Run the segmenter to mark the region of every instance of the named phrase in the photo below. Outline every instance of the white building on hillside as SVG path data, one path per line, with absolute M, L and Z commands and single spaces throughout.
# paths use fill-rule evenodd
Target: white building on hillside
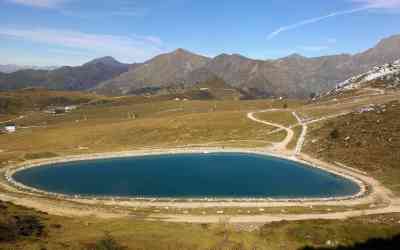
M 8 133 L 12 133 L 16 132 L 16 125 L 14 124 L 7 124 L 6 126 L 5 124 L 4 130 Z

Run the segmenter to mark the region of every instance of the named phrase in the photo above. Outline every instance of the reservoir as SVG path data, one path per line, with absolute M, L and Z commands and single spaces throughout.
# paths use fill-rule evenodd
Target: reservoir
M 31 168 L 17 172 L 13 177 L 17 181 L 27 186 L 50 192 L 72 195 L 142 198 L 292 198 L 322 198 L 354 195 L 360 191 L 360 187 L 352 181 L 325 171 L 296 162 L 264 155 L 241 153 L 216 153 L 204 154 L 195 153 L 185 154 L 157 155 L 82 161 L 62 163 Z

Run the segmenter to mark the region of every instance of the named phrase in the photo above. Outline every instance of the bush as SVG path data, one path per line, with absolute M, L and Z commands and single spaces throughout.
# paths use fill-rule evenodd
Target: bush
M 39 152 L 35 153 L 27 153 L 24 158 L 28 160 L 40 159 L 47 158 L 53 158 L 58 156 L 58 154 L 51 152 Z
M 106 233 L 104 237 L 93 244 L 90 244 L 86 246 L 83 250 L 126 250 L 127 248 L 119 244 L 110 234 Z
M 0 222 L 0 242 L 12 242 L 16 240 L 17 238 L 17 230 L 14 224 Z
M 38 217 L 27 215 L 22 216 L 14 216 L 0 223 L 0 242 L 12 242 L 24 237 L 40 237 L 44 235 L 45 226 L 42 223 Z
M 346 246 L 326 247 L 310 247 L 310 246 L 302 248 L 301 250 L 379 250 L 398 250 L 400 245 L 400 235 L 397 235 L 390 239 L 369 239 L 368 241 L 361 243 L 357 243 L 351 246 Z
M 335 129 L 331 131 L 330 134 L 330 138 L 333 139 L 337 139 L 339 136 L 339 131 L 336 129 Z

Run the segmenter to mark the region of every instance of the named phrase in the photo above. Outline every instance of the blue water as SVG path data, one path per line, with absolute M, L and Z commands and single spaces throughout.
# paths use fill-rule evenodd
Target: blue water
M 207 197 L 226 198 L 301 198 L 306 197 L 310 198 L 353 195 L 359 191 L 358 185 L 351 181 L 317 169 L 308 167 L 298 163 L 277 158 L 252 154 L 232 153 L 214 153 L 210 154 L 188 154 L 151 156 L 83 161 L 57 164 L 33 168 L 18 172 L 14 175 L 14 179 L 26 185 L 51 192 L 73 195 L 135 197 L 184 198 L 203 198 Z

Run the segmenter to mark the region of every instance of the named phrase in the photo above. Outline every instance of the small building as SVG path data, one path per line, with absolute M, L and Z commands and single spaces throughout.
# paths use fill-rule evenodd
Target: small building
M 78 107 L 76 105 L 72 105 L 70 106 L 66 106 L 64 107 L 65 111 L 66 112 L 70 112 L 77 109 Z
M 4 127 L 5 132 L 10 133 L 15 133 L 16 131 L 16 126 L 17 125 L 13 124 L 9 123 L 11 124 L 6 124 Z
M 46 110 L 43 112 L 55 115 L 58 115 L 70 112 L 77 109 L 79 107 L 75 105 L 70 105 L 72 106 L 54 106 L 50 107 Z

